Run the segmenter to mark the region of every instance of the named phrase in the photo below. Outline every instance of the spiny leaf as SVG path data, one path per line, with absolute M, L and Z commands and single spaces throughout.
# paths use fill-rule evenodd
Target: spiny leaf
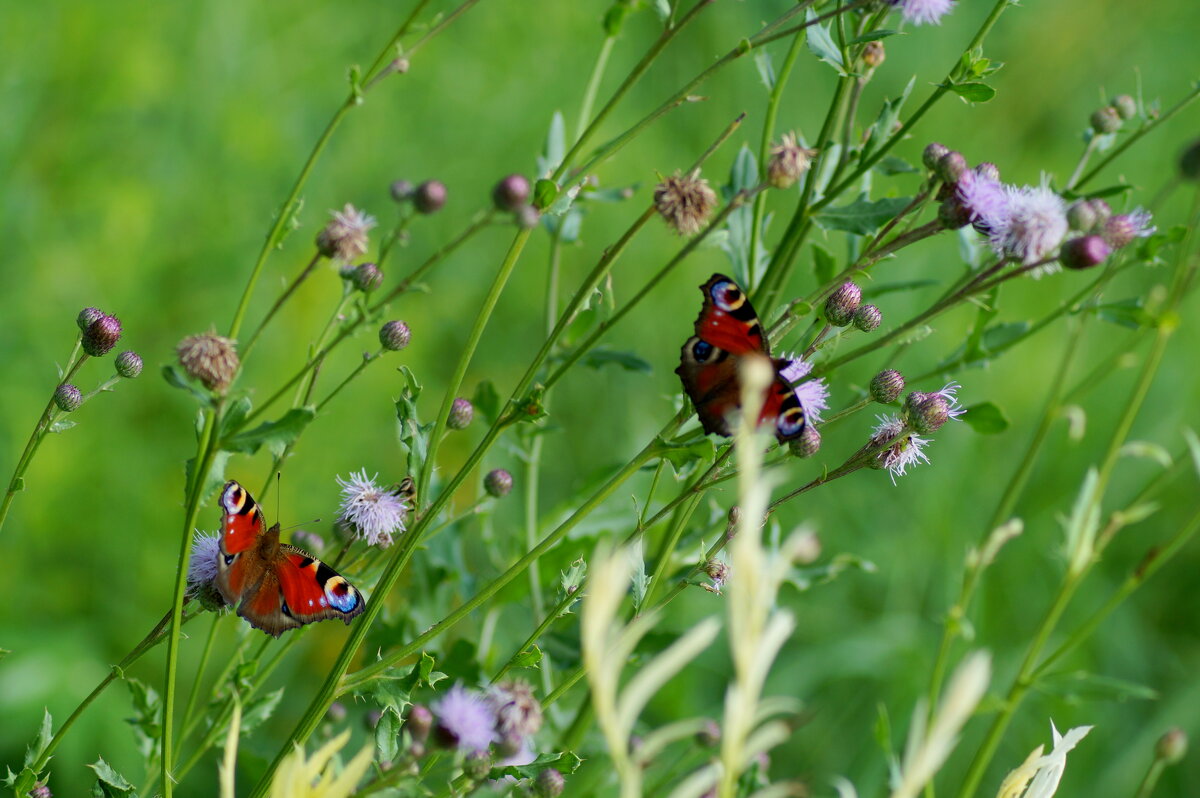
M 820 227 L 862 235 L 870 234 L 892 219 L 911 203 L 911 198 L 885 198 L 873 201 L 861 196 L 850 204 L 826 209 L 814 217 Z
M 565 775 L 569 775 L 575 772 L 583 761 L 572 752 L 543 754 L 539 756 L 532 762 L 526 765 L 520 765 L 500 767 L 494 767 L 489 774 L 490 779 L 503 779 L 506 775 L 519 779 L 536 778 L 539 773 L 547 768 L 552 767 Z
M 280 456 L 288 445 L 294 442 L 316 415 L 316 407 L 309 406 L 290 409 L 276 421 L 265 422 L 251 430 L 245 431 L 225 440 L 223 448 L 242 453 L 254 454 L 264 445 L 275 456 Z

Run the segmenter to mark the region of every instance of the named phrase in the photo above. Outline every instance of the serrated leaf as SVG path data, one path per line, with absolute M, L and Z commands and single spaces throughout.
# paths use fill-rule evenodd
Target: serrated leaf
M 964 83 L 954 84 L 949 87 L 951 91 L 969 103 L 983 103 L 993 99 L 996 94 L 996 90 L 987 84 L 980 82 L 968 82 Z
M 96 762 L 88 765 L 95 773 L 100 784 L 108 788 L 104 795 L 129 795 L 133 793 L 134 787 L 119 773 L 101 757 Z
M 20 796 L 26 796 L 36 785 L 38 778 L 38 774 L 28 767 L 22 768 L 18 773 L 14 773 L 11 769 L 6 766 L 6 777 L 0 781 L 0 785 L 12 790 L 15 795 Z
M 428 438 L 434 424 L 420 424 L 417 408 L 417 401 L 422 391 L 422 387 L 411 370 L 406 366 L 402 366 L 398 369 L 405 378 L 406 384 L 395 404 L 399 426 L 399 440 L 408 452 L 407 469 L 409 473 L 417 473 L 427 454 Z
M 513 659 L 512 667 L 521 668 L 536 668 L 543 658 L 543 654 L 541 650 L 537 645 L 533 645 L 532 647 L 521 652 Z
M 750 204 L 744 204 L 730 213 L 724 227 L 720 232 L 725 235 L 716 237 L 710 236 L 708 244 L 716 243 L 729 257 L 733 267 L 735 277 L 745 282 L 747 274 L 751 244 L 754 234 L 752 208 Z M 744 144 L 736 156 L 730 174 L 729 183 L 726 187 L 727 196 L 731 197 L 744 190 L 751 188 L 758 183 L 759 167 L 754 153 Z
M 831 65 L 840 74 L 845 74 L 845 69 L 840 49 L 831 37 L 829 25 L 821 25 L 811 24 L 816 19 L 816 15 L 810 7 L 806 12 L 806 20 L 810 23 L 806 28 L 807 38 L 806 42 L 811 52 L 821 60 Z
M 284 688 L 280 688 L 265 695 L 258 696 L 248 702 L 244 709 L 242 720 L 242 735 L 246 734 L 269 719 L 273 714 L 284 694 Z
M 650 582 L 650 578 L 646 571 L 642 540 L 642 537 L 638 537 L 635 542 L 626 548 L 627 555 L 632 562 L 631 572 L 632 584 L 632 601 L 635 612 L 640 610 Z
M 48 428 L 50 433 L 62 433 L 78 425 L 77 422 L 66 419 L 61 419 L 52 423 Z
M 233 433 L 240 428 L 252 408 L 252 402 L 247 396 L 241 396 L 229 403 L 221 420 L 221 426 L 220 433 L 222 438 Z
M 130 693 L 135 716 L 124 719 L 132 727 L 137 749 L 145 761 L 149 762 L 156 752 L 161 739 L 161 701 L 156 691 L 144 682 L 131 677 L 125 677 L 125 681 Z
M 1037 686 L 1041 691 L 1078 701 L 1108 700 L 1123 701 L 1131 699 L 1140 700 L 1156 700 L 1160 694 L 1150 687 L 1133 682 L 1083 671 L 1049 674 L 1038 680 Z
M 569 775 L 575 772 L 583 761 L 572 752 L 543 754 L 539 756 L 532 762 L 526 765 L 513 765 L 501 767 L 493 767 L 489 774 L 490 779 L 502 779 L 507 776 L 519 779 L 529 779 L 536 778 L 539 773 L 549 767 L 553 767 L 564 775 Z
M 897 125 L 901 111 L 915 85 L 915 77 L 910 79 L 898 96 L 884 102 L 876 119 L 867 132 L 867 136 L 862 148 L 861 158 L 866 159 L 886 141 L 890 138 Z
M 395 760 L 399 753 L 399 736 L 401 724 L 400 716 L 390 709 L 382 712 L 375 726 L 374 733 L 375 746 L 378 753 L 378 762 L 390 762 Z
M 278 249 L 282 247 L 283 243 L 289 234 L 300 227 L 299 216 L 304 204 L 303 197 L 296 197 L 282 209 L 281 213 L 285 222 L 276 230 L 272 230 L 273 234 L 267 246 Z
M 33 765 L 42 755 L 48 746 L 53 736 L 52 729 L 52 717 L 48 710 L 44 708 L 43 718 L 36 738 L 27 748 L 23 765 L 27 768 Z
M 711 462 L 716 457 L 716 446 L 709 437 L 705 436 L 684 443 L 661 441 L 659 455 L 670 463 L 677 474 L 683 473 L 701 462 Z
M 634 353 L 612 350 L 605 348 L 597 348 L 588 352 L 583 359 L 583 363 L 590 368 L 598 369 L 608 365 L 617 365 L 627 371 L 638 373 L 652 373 L 652 367 L 650 363 Z
M 254 428 L 240 433 L 224 440 L 222 448 L 237 452 L 253 454 L 265 445 L 269 452 L 276 457 L 280 456 L 288 445 L 294 442 L 316 415 L 315 407 L 307 406 L 289 410 L 277 420 L 265 422 Z
M 966 407 L 965 414 L 960 418 L 979 434 L 997 434 L 1003 432 L 1011 425 L 998 406 L 990 401 Z
M 816 215 L 815 220 L 823 228 L 863 235 L 870 234 L 892 219 L 911 203 L 911 198 L 885 198 L 873 201 L 861 196 L 850 204 L 826 209 Z
M 165 365 L 162 370 L 162 375 L 169 385 L 187 392 L 202 405 L 208 407 L 212 404 L 210 395 L 194 386 L 175 365 Z

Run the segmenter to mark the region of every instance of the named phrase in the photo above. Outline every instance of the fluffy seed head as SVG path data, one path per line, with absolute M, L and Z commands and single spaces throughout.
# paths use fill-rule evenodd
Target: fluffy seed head
M 1077 270 L 1086 269 L 1102 263 L 1111 253 L 1111 247 L 1102 235 L 1086 235 L 1069 240 L 1062 246 L 1060 254 L 1060 261 L 1065 268 Z
M 138 377 L 143 369 L 143 362 L 140 356 L 136 352 L 130 351 L 124 351 L 117 356 L 115 360 L 115 369 L 118 375 L 124 378 L 132 379 Z
M 953 7 L 953 0 L 889 0 L 893 6 L 898 7 L 903 18 L 910 23 L 918 25 L 927 24 L 939 24 L 942 17 L 949 13 Z
M 862 61 L 868 68 L 873 69 L 881 65 L 886 60 L 886 52 L 883 42 L 878 40 L 868 42 L 864 47 L 862 55 Z
M 237 372 L 240 363 L 236 351 L 236 341 L 211 333 L 185 337 L 178 345 L 176 351 L 180 364 L 189 377 L 199 380 L 207 388 L 218 393 L 223 393 L 229 386 Z
M 542 709 L 529 684 L 520 680 L 510 680 L 496 685 L 488 692 L 487 699 L 496 719 L 496 731 L 503 738 L 526 738 L 536 734 L 542 725 L 543 719 Z
M 384 275 L 374 262 L 364 262 L 353 269 L 350 275 L 350 281 L 359 292 L 370 293 L 380 286 L 384 279 Z
M 854 313 L 858 308 L 861 301 L 861 290 L 854 282 L 846 282 L 834 291 L 827 300 L 825 304 L 825 314 L 827 322 L 832 326 L 843 327 L 851 323 Z
M 422 743 L 426 740 L 434 722 L 433 714 L 428 708 L 422 705 L 414 705 L 410 710 L 405 726 L 414 742 Z
M 1105 134 L 1117 132 L 1121 127 L 1123 122 L 1122 118 L 1117 109 L 1111 106 L 1105 106 L 1094 111 L 1090 117 L 1090 124 L 1093 130 L 1099 134 Z
M 800 146 L 794 133 L 786 133 L 779 144 L 772 146 L 767 170 L 768 180 L 773 187 L 783 189 L 791 187 L 810 168 L 812 160 L 818 151 Z
M 1103 233 L 1104 237 L 1113 248 L 1121 248 L 1128 245 L 1137 238 L 1149 236 L 1155 232 L 1156 228 L 1150 224 L 1152 214 L 1142 209 L 1138 209 L 1130 213 L 1113 216 L 1105 222 Z
M 387 350 L 396 351 L 404 349 L 410 343 L 411 333 L 406 323 L 400 320 L 393 320 L 384 324 L 379 330 L 379 339 L 382 346 Z
M 655 187 L 654 200 L 657 212 L 671 228 L 681 235 L 691 235 L 700 231 L 708 220 L 717 202 L 717 196 L 705 179 L 700 178 L 698 170 L 685 176 L 678 172 L 666 178 Z
M 399 203 L 411 201 L 415 188 L 414 184 L 410 181 L 401 179 L 391 182 L 389 189 L 390 194 L 393 200 Z
M 445 184 L 436 180 L 430 180 L 418 185 L 413 198 L 415 210 L 423 214 L 433 214 L 442 208 L 446 204 L 448 193 Z
M 882 319 L 882 314 L 879 308 L 871 304 L 866 305 L 862 305 L 854 312 L 852 321 L 855 327 L 864 332 L 872 332 L 880 326 Z
M 364 469 L 359 472 L 352 472 L 347 480 L 337 476 L 337 481 L 342 491 L 342 499 L 338 512 L 338 524 L 354 537 L 364 539 L 371 545 L 386 547 L 391 545 L 395 536 L 405 532 L 408 512 L 407 500 L 400 490 L 380 487 L 375 481 L 378 475 L 368 478 Z
M 1053 253 L 1063 240 L 1068 230 L 1064 201 L 1044 184 L 1037 187 L 1009 188 L 1009 214 L 1006 220 L 992 228 L 990 235 L 994 247 L 999 251 L 1028 265 L 1044 259 Z
M 366 254 L 369 243 L 368 232 L 377 225 L 374 218 L 357 209 L 347 202 L 341 211 L 331 211 L 332 218 L 318 234 L 315 245 L 322 256 L 347 262 Z
M 437 741 L 445 747 L 456 748 L 465 752 L 486 750 L 496 739 L 494 714 L 484 696 L 457 684 L 431 706 L 436 719 L 435 734 Z
M 58 385 L 53 395 L 53 399 L 56 406 L 64 412 L 72 412 L 80 407 L 82 403 L 82 394 L 78 387 L 72 384 L 66 383 Z
M 870 394 L 875 401 L 884 404 L 889 404 L 895 401 L 902 392 L 905 386 L 904 376 L 898 371 L 889 369 L 880 372 L 873 377 L 870 383 Z
M 950 152 L 949 148 L 942 144 L 937 142 L 930 142 L 924 149 L 922 155 L 922 161 L 924 166 L 930 171 L 934 171 L 937 167 L 938 163 L 942 157 Z
M 447 422 L 447 427 L 456 430 L 461 430 L 466 428 L 472 422 L 474 411 L 473 406 L 470 401 L 462 397 L 457 397 L 452 403 Z
M 530 184 L 527 178 L 519 174 L 512 174 L 500 180 L 493 189 L 492 196 L 495 207 L 501 211 L 516 211 L 527 204 L 530 193 Z
M 103 313 L 98 317 L 93 319 L 82 333 L 82 348 L 89 356 L 98 357 L 105 355 L 116 345 L 122 335 L 122 325 L 117 317 Z
M 511 491 L 513 484 L 513 478 L 510 472 L 504 469 L 494 469 L 487 474 L 484 480 L 484 487 L 486 492 L 490 495 L 496 498 L 500 498 L 506 495 Z
M 92 323 L 104 315 L 98 308 L 92 307 L 87 307 L 80 311 L 76 319 L 77 325 L 81 332 L 86 330 Z
M 1118 113 L 1123 120 L 1131 119 L 1137 115 L 1138 109 L 1136 100 L 1131 96 L 1127 94 L 1123 94 L 1116 97 L 1112 100 L 1112 106 Z
M 945 183 L 951 185 L 956 184 L 960 178 L 970 170 L 965 157 L 958 151 L 949 151 L 938 159 L 935 170 L 937 177 Z
M 538 798 L 557 798 L 563 794 L 565 779 L 561 772 L 553 768 L 547 768 L 539 773 L 534 782 L 534 795 Z
M 805 425 L 799 437 L 789 442 L 789 449 L 793 455 L 802 459 L 812 457 L 819 451 L 822 440 L 819 432 L 814 424 L 810 423 Z

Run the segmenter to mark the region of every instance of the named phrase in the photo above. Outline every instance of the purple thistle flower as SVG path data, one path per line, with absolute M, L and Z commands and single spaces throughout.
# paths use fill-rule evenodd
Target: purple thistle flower
M 436 732 L 440 740 L 446 744 L 464 751 L 485 751 L 496 739 L 495 725 L 496 717 L 485 697 L 476 691 L 469 690 L 458 684 L 431 705 L 436 721 Z
M 907 434 L 907 427 L 896 414 L 889 416 L 877 416 L 879 423 L 873 430 L 870 445 L 875 446 L 889 440 L 895 439 L 891 446 L 877 455 L 879 466 L 889 471 L 893 484 L 896 485 L 896 477 L 905 475 L 907 467 L 931 462 L 921 449 L 931 441 L 913 434 Z
M 947 407 L 947 412 L 950 419 L 956 419 L 967 412 L 959 403 L 956 395 L 961 385 L 955 381 L 951 381 L 944 386 L 941 390 L 931 393 L 930 396 L 940 396 L 946 401 Z
M 1006 224 L 1010 214 L 1009 197 L 1003 185 L 999 181 L 973 171 L 964 174 L 957 184 L 956 190 L 958 198 L 968 213 L 970 220 L 978 231 L 986 235 L 993 230 Z
M 1103 236 L 1113 248 L 1120 248 L 1126 246 L 1136 238 L 1147 237 L 1153 234 L 1157 228 L 1150 223 L 1152 218 L 1151 212 L 1138 208 L 1127 214 L 1116 215 L 1108 219 L 1104 226 Z
M 217 560 L 219 553 L 219 535 L 215 533 L 211 534 L 197 531 L 191 545 L 190 556 L 186 580 L 186 589 L 185 594 L 190 597 L 196 597 L 202 589 L 212 584 L 218 573 Z
M 342 489 L 342 502 L 338 512 L 338 521 L 346 528 L 352 531 L 355 537 L 366 539 L 370 545 L 390 546 L 393 541 L 393 535 L 405 532 L 408 507 L 403 497 L 393 490 L 382 488 L 375 483 L 375 477 L 368 478 L 364 469 L 359 472 L 352 472 L 347 480 L 337 477 L 337 481 Z
M 795 387 L 795 392 L 803 407 L 807 420 L 814 423 L 821 423 L 821 412 L 829 408 L 828 401 L 830 392 L 823 378 L 801 381 L 813 368 L 812 364 L 804 360 L 802 356 L 791 354 L 783 356 L 791 362 L 780 371 L 780 375 Z
M 1007 187 L 1010 211 L 1006 221 L 992 229 L 990 236 L 992 244 L 998 252 L 1014 258 L 1019 258 L 1026 266 L 1049 257 L 1062 242 L 1069 230 L 1065 202 L 1044 183 L 1037 187 Z M 1039 267 L 1031 272 L 1032 276 L 1038 277 L 1061 270 L 1061 264 L 1053 263 Z
M 929 24 L 939 24 L 942 17 L 949 13 L 953 7 L 953 0 L 891 0 L 892 5 L 898 7 L 902 16 L 906 21 L 916 25 Z

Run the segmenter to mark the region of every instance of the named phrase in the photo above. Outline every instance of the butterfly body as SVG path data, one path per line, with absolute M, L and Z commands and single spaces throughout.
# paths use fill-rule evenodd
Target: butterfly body
M 266 528 L 261 507 L 239 483 L 230 480 L 222 490 L 220 503 L 224 512 L 215 584 L 224 599 L 253 626 L 277 638 L 285 630 L 320 620 L 336 618 L 348 622 L 365 609 L 365 601 L 360 592 L 332 568 L 299 548 L 281 543 L 279 523 Z
M 782 358 L 771 358 L 769 344 L 755 311 L 741 288 L 730 277 L 715 273 L 701 288 L 705 301 L 694 325 L 694 335 L 682 346 L 680 366 L 676 370 L 706 433 L 730 436 L 729 418 L 741 406 L 739 367 L 743 358 L 758 356 L 770 359 L 775 372 L 775 377 L 764 398 L 758 422 L 771 425 L 780 443 L 802 435 L 806 423 L 804 410 L 795 390 L 782 374 L 791 362 Z

